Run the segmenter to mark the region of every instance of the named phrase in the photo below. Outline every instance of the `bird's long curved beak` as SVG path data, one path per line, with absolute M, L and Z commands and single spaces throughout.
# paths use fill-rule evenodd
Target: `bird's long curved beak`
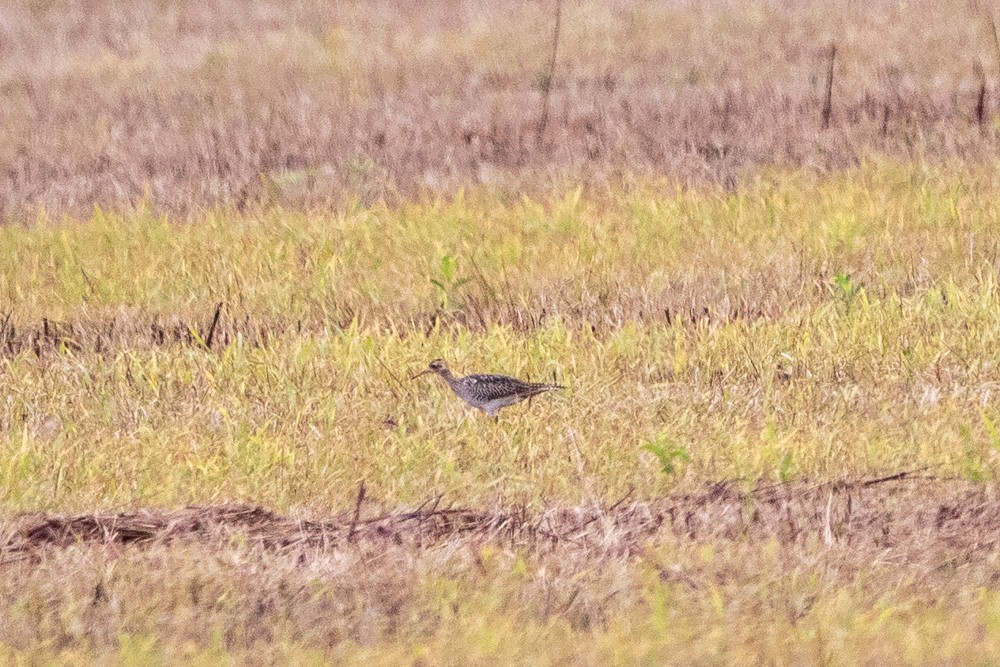
M 410 380 L 413 380 L 426 374 L 433 372 L 429 369 L 427 369 L 417 374 L 410 377 Z

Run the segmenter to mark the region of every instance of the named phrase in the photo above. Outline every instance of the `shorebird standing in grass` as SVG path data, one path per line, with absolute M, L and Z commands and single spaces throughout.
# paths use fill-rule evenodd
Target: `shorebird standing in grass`
M 437 374 L 446 382 L 454 393 L 469 405 L 485 412 L 491 417 L 498 418 L 499 410 L 547 391 L 565 388 L 557 384 L 533 383 L 502 375 L 490 375 L 478 374 L 461 377 L 455 376 L 442 359 L 433 359 L 427 369 L 411 378 L 413 379 L 429 373 Z

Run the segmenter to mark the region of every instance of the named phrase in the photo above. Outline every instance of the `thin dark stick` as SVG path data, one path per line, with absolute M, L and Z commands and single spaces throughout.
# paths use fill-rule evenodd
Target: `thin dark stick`
M 207 336 L 205 340 L 205 344 L 206 348 L 211 349 L 216 329 L 221 317 L 221 313 L 224 302 L 219 302 L 216 307 L 213 319 Z
M 822 129 L 828 129 L 830 124 L 832 113 L 832 91 L 834 75 L 834 67 L 837 50 L 836 44 L 832 44 L 830 48 L 829 60 L 826 85 L 826 92 L 822 115 Z
M 361 506 L 365 498 L 366 488 L 364 480 L 362 480 L 359 487 L 354 511 L 347 538 L 348 542 L 353 542 L 354 536 L 359 518 L 360 516 Z
M 996 23 L 992 15 L 989 17 L 993 39 L 998 71 L 998 75 L 1000 75 L 1000 36 L 997 29 Z
M 614 512 L 618 507 L 631 497 L 635 490 L 635 487 L 630 485 L 629 491 L 620 499 L 611 505 L 605 512 L 607 514 Z
M 556 0 L 556 10 L 552 46 L 552 50 L 547 73 L 543 82 L 543 99 L 541 116 L 538 128 L 538 139 L 540 140 L 548 124 L 550 94 L 554 80 L 554 73 L 557 60 L 558 48 L 560 39 L 561 25 L 561 14 L 562 0 Z
M 900 472 L 895 474 L 862 482 L 859 486 L 866 487 L 873 486 L 884 482 L 900 480 L 911 476 L 917 473 L 922 472 L 939 466 L 937 465 L 929 465 L 914 469 Z
M 976 113 L 977 123 L 981 132 L 985 129 L 985 112 L 986 90 L 986 82 L 985 77 L 981 79 L 976 108 Z

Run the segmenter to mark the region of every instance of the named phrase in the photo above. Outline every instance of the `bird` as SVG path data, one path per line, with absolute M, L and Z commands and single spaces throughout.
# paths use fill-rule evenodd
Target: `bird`
M 515 378 L 502 375 L 476 374 L 459 377 L 454 375 L 443 359 L 433 359 L 425 370 L 411 377 L 412 380 L 429 373 L 435 373 L 446 382 L 454 393 L 472 407 L 480 410 L 497 420 L 499 410 L 548 391 L 558 389 L 565 389 L 563 385 L 526 382 Z

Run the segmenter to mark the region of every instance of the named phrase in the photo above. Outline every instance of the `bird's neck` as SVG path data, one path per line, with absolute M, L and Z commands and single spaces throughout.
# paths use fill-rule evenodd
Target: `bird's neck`
M 449 369 L 446 368 L 439 371 L 437 371 L 439 376 L 447 382 L 451 382 L 456 379 L 455 377 Z

